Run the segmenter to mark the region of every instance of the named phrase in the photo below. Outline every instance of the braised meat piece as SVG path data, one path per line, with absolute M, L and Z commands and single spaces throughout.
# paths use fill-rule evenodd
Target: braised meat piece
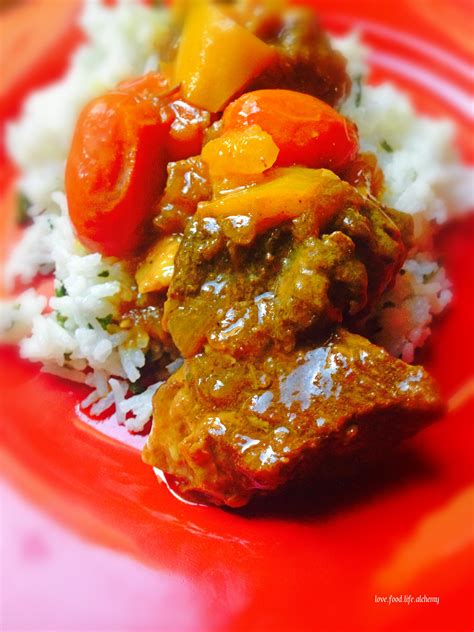
M 276 47 L 278 54 L 275 62 L 253 81 L 246 91 L 278 87 L 311 94 L 333 106 L 337 105 L 350 92 L 351 82 L 346 70 L 346 60 L 342 54 L 332 48 L 329 38 L 320 26 L 318 20 L 311 9 L 300 7 L 287 8 L 278 18 L 271 15 L 262 18 L 249 25 L 260 38 Z
M 206 166 L 200 157 L 196 156 L 175 162 L 168 163 L 166 188 L 155 210 L 156 216 L 154 220 L 154 225 L 160 232 L 169 234 L 182 232 L 188 219 L 195 213 L 198 203 L 211 197 L 212 191 Z
M 314 170 L 316 188 L 307 208 L 294 219 L 258 233 L 246 219 L 244 207 L 241 216 L 215 217 L 196 216 L 189 220 L 175 263 L 175 270 L 165 306 L 164 324 L 183 356 L 189 357 L 201 351 L 204 344 L 237 357 L 262 355 L 272 344 L 291 352 L 303 331 L 307 337 L 345 319 L 362 315 L 391 283 L 405 259 L 409 227 L 393 214 L 392 219 L 379 204 L 360 195 L 354 188 L 326 170 Z M 290 204 L 299 205 L 298 195 L 294 195 Z M 321 217 L 327 218 L 325 225 L 321 225 Z
M 155 394 L 153 427 L 144 451 L 144 461 L 169 474 L 177 491 L 188 499 L 235 507 L 243 505 L 253 496 L 274 490 L 292 479 L 311 476 L 324 477 L 341 475 L 352 463 L 378 459 L 387 448 L 412 435 L 442 412 L 443 406 L 433 381 L 421 367 L 408 365 L 359 336 L 340 329 L 317 348 L 302 348 L 289 354 L 275 352 L 257 361 L 241 360 L 210 350 L 188 360 Z

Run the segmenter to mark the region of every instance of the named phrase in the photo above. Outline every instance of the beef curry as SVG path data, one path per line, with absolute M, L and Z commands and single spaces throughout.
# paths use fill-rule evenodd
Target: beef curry
M 186 12 L 177 9 L 161 71 L 125 83 L 86 106 L 77 126 L 66 171 L 66 186 L 71 217 L 79 239 L 91 249 L 129 261 L 137 282 L 137 297 L 124 313 L 123 326 L 143 329 L 165 354 L 184 357 L 184 363 L 155 394 L 153 426 L 142 456 L 147 463 L 164 471 L 177 490 L 189 499 L 237 507 L 294 479 L 342 474 L 358 463 L 378 457 L 388 448 L 413 434 L 441 413 L 444 407 L 433 381 L 422 368 L 405 364 L 359 334 L 384 291 L 392 286 L 411 246 L 413 226 L 410 216 L 382 205 L 383 175 L 373 155 L 360 153 L 356 126 L 334 109 L 351 89 L 343 57 L 335 51 L 314 17 L 299 7 L 278 12 L 270 2 L 258 11 L 254 2 L 219 5 L 202 3 Z

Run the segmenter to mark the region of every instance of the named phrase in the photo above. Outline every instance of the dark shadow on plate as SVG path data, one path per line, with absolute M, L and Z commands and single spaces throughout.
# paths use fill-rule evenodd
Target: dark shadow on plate
M 417 450 L 406 445 L 392 451 L 384 460 L 368 465 L 362 466 L 356 474 L 333 480 L 310 480 L 302 484 L 293 484 L 271 496 L 253 499 L 246 507 L 236 510 L 239 515 L 253 520 L 261 518 L 308 521 L 317 518 L 325 518 L 351 508 L 355 505 L 368 503 L 374 499 L 403 487 L 431 479 L 437 475 L 437 466 Z

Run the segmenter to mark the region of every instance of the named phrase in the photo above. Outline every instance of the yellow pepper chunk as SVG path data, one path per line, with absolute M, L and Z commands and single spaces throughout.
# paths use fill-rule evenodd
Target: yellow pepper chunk
M 230 99 L 274 60 L 277 54 L 274 48 L 266 44 L 245 28 L 237 23 L 212 4 L 198 2 L 189 12 L 186 19 L 176 60 L 174 80 L 182 85 L 184 98 L 192 104 L 213 112 L 221 111 Z
M 202 158 L 207 163 L 211 176 L 222 176 L 236 174 L 259 174 L 271 167 L 277 158 L 279 150 L 271 136 L 257 125 L 253 125 L 243 130 L 230 131 L 206 144 L 202 151 Z
M 160 238 L 156 243 L 148 252 L 144 261 L 139 265 L 135 276 L 140 293 L 157 292 L 166 289 L 170 284 L 174 271 L 174 260 L 182 238 L 180 235 L 171 235 Z
M 277 168 L 263 180 L 253 185 L 217 196 L 212 200 L 198 204 L 197 215 L 203 217 L 247 217 L 254 225 L 257 231 L 265 230 L 284 221 L 294 219 L 306 211 L 314 209 L 319 228 L 323 227 L 340 208 L 341 191 L 344 192 L 344 183 L 331 171 L 324 169 L 314 169 L 299 167 Z

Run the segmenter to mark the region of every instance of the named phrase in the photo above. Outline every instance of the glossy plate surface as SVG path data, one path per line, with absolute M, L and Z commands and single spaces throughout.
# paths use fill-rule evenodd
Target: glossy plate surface
M 153 471 L 141 463 L 138 450 L 122 442 L 126 433 L 106 423 L 94 427 L 77 412 L 86 390 L 38 372 L 38 368 L 18 360 L 13 350 L 3 350 L 0 355 L 2 496 L 0 625 L 5 629 L 76 630 L 178 630 L 453 629 L 473 629 L 472 601 L 474 492 L 472 459 L 474 403 L 473 334 L 474 222 L 471 217 L 442 231 L 438 245 L 456 292 L 451 311 L 439 321 L 430 343 L 420 358 L 440 382 L 450 404 L 449 415 L 388 458 L 382 467 L 343 484 L 308 490 L 239 513 L 182 504 L 157 482 Z M 466 160 L 473 161 L 471 84 L 472 40 L 470 29 L 471 2 L 458 1 L 375 3 L 318 1 L 323 21 L 334 33 L 358 25 L 372 46 L 373 81 L 389 78 L 409 92 L 422 112 L 453 117 L 459 126 L 459 147 Z M 71 24 L 76 3 L 72 2 L 41 51 L 45 65 L 52 54 L 66 55 L 79 39 Z M 38 72 L 25 74 L 3 91 L 4 111 L 13 112 Z M 2 216 L 2 248 L 13 240 L 7 219 L 12 200 L 5 196 Z M 11 169 L 3 163 L 2 186 L 11 182 Z M 439 603 L 415 601 L 419 597 L 439 598 Z M 402 599 L 402 603 L 383 603 L 390 596 Z

